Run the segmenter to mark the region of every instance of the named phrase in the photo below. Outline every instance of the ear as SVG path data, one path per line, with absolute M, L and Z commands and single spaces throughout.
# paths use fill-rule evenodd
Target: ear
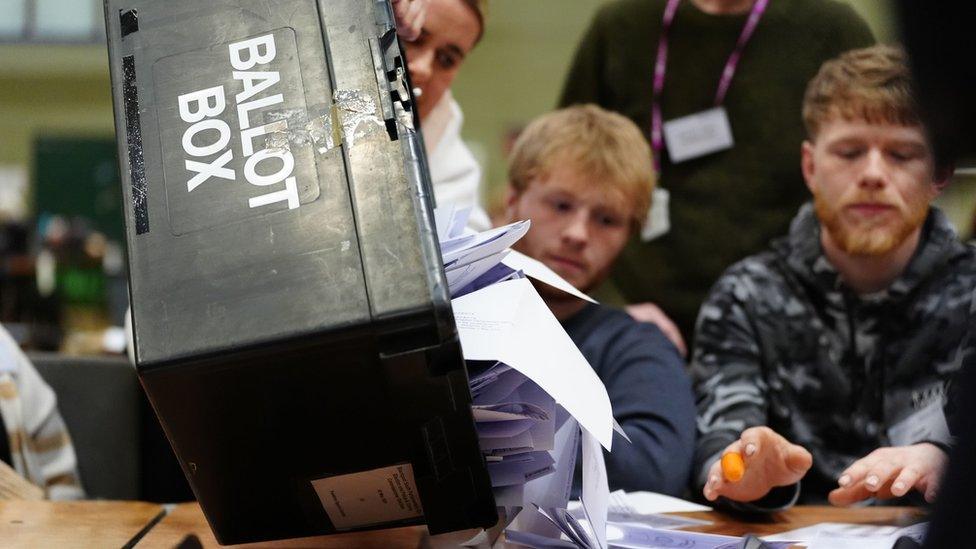
M 955 167 L 955 163 L 950 163 L 936 168 L 933 182 L 935 190 L 934 195 L 937 196 L 941 194 L 944 189 L 948 186 L 949 182 L 954 174 Z
M 507 186 L 505 196 L 505 213 L 506 223 L 511 223 L 516 221 L 517 204 L 521 194 L 510 182 Z
M 801 168 L 806 185 L 812 194 L 815 192 L 813 180 L 815 171 L 814 152 L 814 145 L 810 140 L 805 140 L 801 146 Z

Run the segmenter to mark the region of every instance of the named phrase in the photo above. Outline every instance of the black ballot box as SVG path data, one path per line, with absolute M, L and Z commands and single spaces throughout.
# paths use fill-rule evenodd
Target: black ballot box
M 139 377 L 182 467 L 219 541 L 226 544 L 424 523 L 432 533 L 494 525 L 498 516 L 470 410 L 471 399 L 433 226 L 431 189 L 404 62 L 388 2 L 371 0 L 106 0 L 105 8 L 125 215 L 135 353 Z

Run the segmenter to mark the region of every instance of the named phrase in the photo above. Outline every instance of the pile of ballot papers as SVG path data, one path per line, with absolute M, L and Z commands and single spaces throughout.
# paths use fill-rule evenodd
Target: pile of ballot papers
M 579 449 L 582 444 L 583 475 L 582 506 L 593 524 L 604 523 L 609 492 L 601 447 L 610 450 L 614 430 L 624 434 L 614 420 L 606 388 L 548 308 L 529 279 L 547 284 L 584 300 L 593 301 L 542 264 L 509 248 L 529 231 L 530 221 L 523 221 L 479 233 L 464 230 L 470 210 L 447 207 L 435 211 L 435 221 L 460 342 L 468 366 L 474 419 L 498 504 L 507 522 L 525 510 L 514 528 L 559 536 L 535 508 L 567 508 Z

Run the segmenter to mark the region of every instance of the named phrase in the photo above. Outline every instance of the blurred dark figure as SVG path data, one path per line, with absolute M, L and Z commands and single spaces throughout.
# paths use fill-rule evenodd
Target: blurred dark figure
M 976 158 L 976 133 L 972 128 L 976 122 L 976 103 L 972 99 L 976 89 L 976 62 L 972 59 L 976 50 L 976 35 L 972 31 L 971 18 L 965 15 L 970 4 L 954 0 L 935 2 L 924 2 L 920 0 L 905 0 L 891 4 L 898 9 L 905 47 L 909 54 L 916 79 L 921 111 L 926 118 L 926 124 L 931 134 L 936 154 L 948 159 Z
M 911 58 L 921 109 L 927 121 L 936 154 L 945 160 L 976 157 L 976 103 L 972 99 L 976 94 L 976 62 L 972 57 L 976 49 L 976 35 L 972 31 L 968 5 L 958 1 L 926 2 L 919 0 L 905 0 L 892 3 L 899 13 L 905 46 Z M 976 362 L 976 356 L 970 355 L 962 358 L 965 362 L 953 389 L 954 399 L 959 408 L 950 420 L 950 426 L 958 441 L 950 456 L 950 463 L 935 510 L 925 548 L 965 547 L 972 542 L 972 520 L 976 513 L 976 503 L 973 498 L 976 491 Z M 976 327 L 973 323 L 972 312 L 969 338 L 976 338 Z
M 56 350 L 62 338 L 60 327 L 60 305 L 56 294 L 38 291 L 36 247 L 32 244 L 35 238 L 28 226 L 15 222 L 0 224 L 0 320 L 22 348 L 41 350 Z

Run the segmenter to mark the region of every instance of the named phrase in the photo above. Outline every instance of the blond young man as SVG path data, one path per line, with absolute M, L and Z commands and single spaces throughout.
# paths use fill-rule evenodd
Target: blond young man
M 573 107 L 545 115 L 530 123 L 514 145 L 509 172 L 508 218 L 532 220 L 531 229 L 516 249 L 541 261 L 583 291 L 590 291 L 603 281 L 628 238 L 638 230 L 646 216 L 654 178 L 649 148 L 636 126 L 626 118 L 591 105 Z M 540 284 L 541 295 L 607 387 L 616 418 L 633 442 L 628 443 L 617 434 L 613 452 L 606 457 L 610 489 L 645 490 L 681 495 L 689 475 L 694 442 L 694 405 L 689 381 L 677 349 L 655 325 L 639 323 L 622 311 L 583 301 Z
M 715 285 L 699 316 L 692 362 L 699 408 L 696 479 L 706 498 L 755 512 L 788 506 L 798 499 L 847 505 L 864 500 L 911 496 L 930 501 L 936 496 L 950 438 L 947 419 L 953 413 L 950 382 L 966 356 L 974 351 L 964 336 L 971 319 L 976 273 L 976 252 L 960 242 L 941 211 L 929 206 L 951 173 L 951 168 L 937 166 L 917 113 L 910 76 L 903 54 L 892 47 L 879 46 L 848 52 L 826 63 L 807 88 L 803 111 L 809 139 L 802 144 L 802 171 L 814 201 L 800 209 L 788 236 L 773 243 L 771 249 L 732 266 Z M 724 478 L 718 458 L 731 451 L 744 456 L 746 474 L 736 483 Z

